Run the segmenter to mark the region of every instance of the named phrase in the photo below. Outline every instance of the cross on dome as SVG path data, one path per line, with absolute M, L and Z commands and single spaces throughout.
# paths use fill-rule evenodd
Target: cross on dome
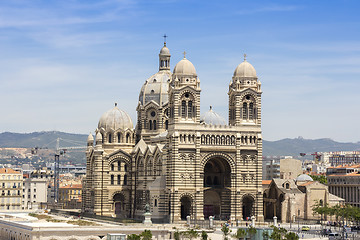
M 164 39 L 164 44 L 166 47 L 166 38 L 169 37 L 165 34 L 163 35 Z
M 186 51 L 184 51 L 183 54 L 184 54 L 184 58 L 186 58 Z
M 246 61 L 247 54 L 245 52 L 244 57 L 244 61 Z

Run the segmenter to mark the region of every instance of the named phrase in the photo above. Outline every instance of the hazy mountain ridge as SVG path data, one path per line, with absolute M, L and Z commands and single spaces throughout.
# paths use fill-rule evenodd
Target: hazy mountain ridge
M 292 139 L 288 138 L 275 141 L 263 141 L 263 156 L 290 156 L 299 157 L 299 153 L 327 152 L 330 151 L 360 151 L 360 143 L 341 143 L 328 138 L 318 139 L 306 139 L 300 137 Z M 0 133 L 0 148 L 32 148 L 36 147 L 43 148 L 55 149 L 56 143 L 56 139 L 59 138 L 69 140 L 69 142 L 63 141 L 60 142 L 60 147 L 81 146 L 86 146 L 87 134 L 82 134 L 68 133 L 56 131 L 41 131 L 43 132 L 23 133 L 18 133 L 6 132 Z M 70 141 L 74 141 L 75 145 Z
M 337 142 L 333 140 L 328 138 L 316 139 L 305 139 L 300 137 L 292 139 L 288 138 L 276 141 L 269 141 L 263 140 L 263 156 L 281 156 L 288 155 L 298 157 L 300 153 L 328 152 L 333 151 L 360 151 L 360 143 L 353 143 L 349 142 L 347 143 Z
M 68 133 L 57 131 L 41 131 L 43 132 L 23 133 L 18 133 L 6 132 L 0 133 L 0 147 L 5 148 L 15 147 L 18 148 L 33 148 L 35 147 L 56 149 L 56 139 L 59 138 L 71 141 L 68 142 L 61 140 L 60 147 L 79 146 L 83 145 L 85 148 L 88 135 L 84 134 L 80 134 Z M 70 142 L 74 141 L 74 143 Z

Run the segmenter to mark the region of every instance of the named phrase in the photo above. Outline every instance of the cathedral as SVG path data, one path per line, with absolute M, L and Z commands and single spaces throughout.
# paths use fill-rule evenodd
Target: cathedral
M 147 205 L 152 215 L 152 222 L 167 223 L 179 222 L 189 216 L 193 219 L 204 220 L 212 216 L 216 219 L 236 221 L 254 216 L 259 221 L 263 221 L 262 168 L 261 99 L 261 84 L 257 77 L 255 69 L 246 59 L 236 67 L 233 76 L 229 81 L 228 95 L 229 99 L 228 122 L 211 109 L 200 116 L 200 80 L 193 64 L 185 57 L 177 63 L 171 73 L 170 62 L 170 52 L 165 42 L 159 53 L 159 71 L 146 80 L 140 91 L 137 109 L 137 119 L 135 128 L 129 115 L 116 105 L 101 116 L 95 131 L 95 140 L 91 133 L 88 138 L 86 154 L 87 162 L 86 176 L 84 183 L 82 212 L 119 218 L 142 219 Z

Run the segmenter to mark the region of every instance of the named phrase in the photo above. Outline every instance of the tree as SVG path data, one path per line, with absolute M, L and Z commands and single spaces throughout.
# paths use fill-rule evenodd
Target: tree
M 288 240 L 298 240 L 299 238 L 299 237 L 296 233 L 292 232 L 288 232 L 285 236 L 285 239 Z
M 197 231 L 193 229 L 191 229 L 187 231 L 182 234 L 183 236 L 191 240 L 192 239 L 197 238 L 199 235 Z
M 140 235 L 134 234 L 129 235 L 127 236 L 127 240 L 140 240 L 141 239 Z
M 325 185 L 327 184 L 327 177 L 324 175 L 308 175 L 315 181 L 317 181 Z
M 265 231 L 265 229 L 262 234 L 264 240 L 269 240 L 270 236 L 269 231 Z
M 247 231 L 251 238 L 253 238 L 257 232 L 256 228 L 252 226 L 250 226 Z
M 287 232 L 288 231 L 284 228 L 280 228 L 282 227 L 277 228 L 276 226 L 272 226 L 273 230 L 273 231 L 270 236 L 270 239 L 275 240 L 282 240 L 285 235 Z
M 180 240 L 180 235 L 179 231 L 175 231 L 177 232 L 174 232 L 174 239 L 176 240 Z
M 228 235 L 229 235 L 231 231 L 227 225 L 225 224 L 224 223 L 221 229 L 221 231 L 222 231 L 224 236 L 224 240 L 228 240 Z
M 246 237 L 247 233 L 248 232 L 244 229 L 238 228 L 236 234 L 233 234 L 232 237 L 238 239 L 244 239 Z
M 144 230 L 140 235 L 142 238 L 142 240 L 151 240 L 152 238 L 152 234 L 151 230 Z
M 202 231 L 201 235 L 201 239 L 203 240 L 207 240 L 208 239 L 208 235 L 206 231 Z

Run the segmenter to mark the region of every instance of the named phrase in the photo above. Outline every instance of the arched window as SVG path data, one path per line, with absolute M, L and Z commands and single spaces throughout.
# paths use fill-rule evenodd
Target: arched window
M 130 135 L 129 132 L 126 136 L 126 142 L 129 143 L 131 139 L 130 140 Z
M 182 118 L 186 118 L 186 101 L 184 100 L 182 101 L 181 114 Z
M 248 114 L 247 103 L 243 103 L 243 119 L 247 119 Z
M 111 175 L 111 185 L 114 185 L 114 175 Z
M 124 171 L 127 172 L 127 164 L 124 164 Z
M 120 143 L 121 143 L 121 134 L 119 133 L 117 133 L 117 142 Z
M 285 189 L 290 189 L 290 184 L 288 183 L 286 183 L 285 187 L 287 188 Z
M 116 162 L 118 163 L 118 171 L 121 171 L 121 161 Z
M 111 164 L 111 171 L 114 171 L 114 164 Z
M 157 199 L 154 199 L 154 206 L 157 207 Z
M 154 120 L 153 123 L 153 129 L 156 130 L 157 129 L 156 120 Z
M 112 141 L 112 134 L 110 132 L 108 135 L 108 143 L 111 143 Z
M 105 134 L 101 133 L 102 141 L 103 144 L 104 142 L 104 135 Z
M 249 106 L 249 119 L 252 120 L 253 118 L 253 103 L 250 103 Z
M 123 181 L 124 185 L 127 185 L 127 175 L 124 175 L 124 183 Z
M 165 129 L 168 130 L 168 120 L 166 120 L 165 123 Z
M 117 184 L 120 185 L 121 183 L 121 175 L 117 175 Z
M 149 130 L 152 130 L 153 129 L 152 125 L 152 121 L 150 119 L 149 122 Z
M 192 110 L 193 106 L 192 105 L 192 101 L 189 101 L 188 104 L 188 118 L 192 118 Z

